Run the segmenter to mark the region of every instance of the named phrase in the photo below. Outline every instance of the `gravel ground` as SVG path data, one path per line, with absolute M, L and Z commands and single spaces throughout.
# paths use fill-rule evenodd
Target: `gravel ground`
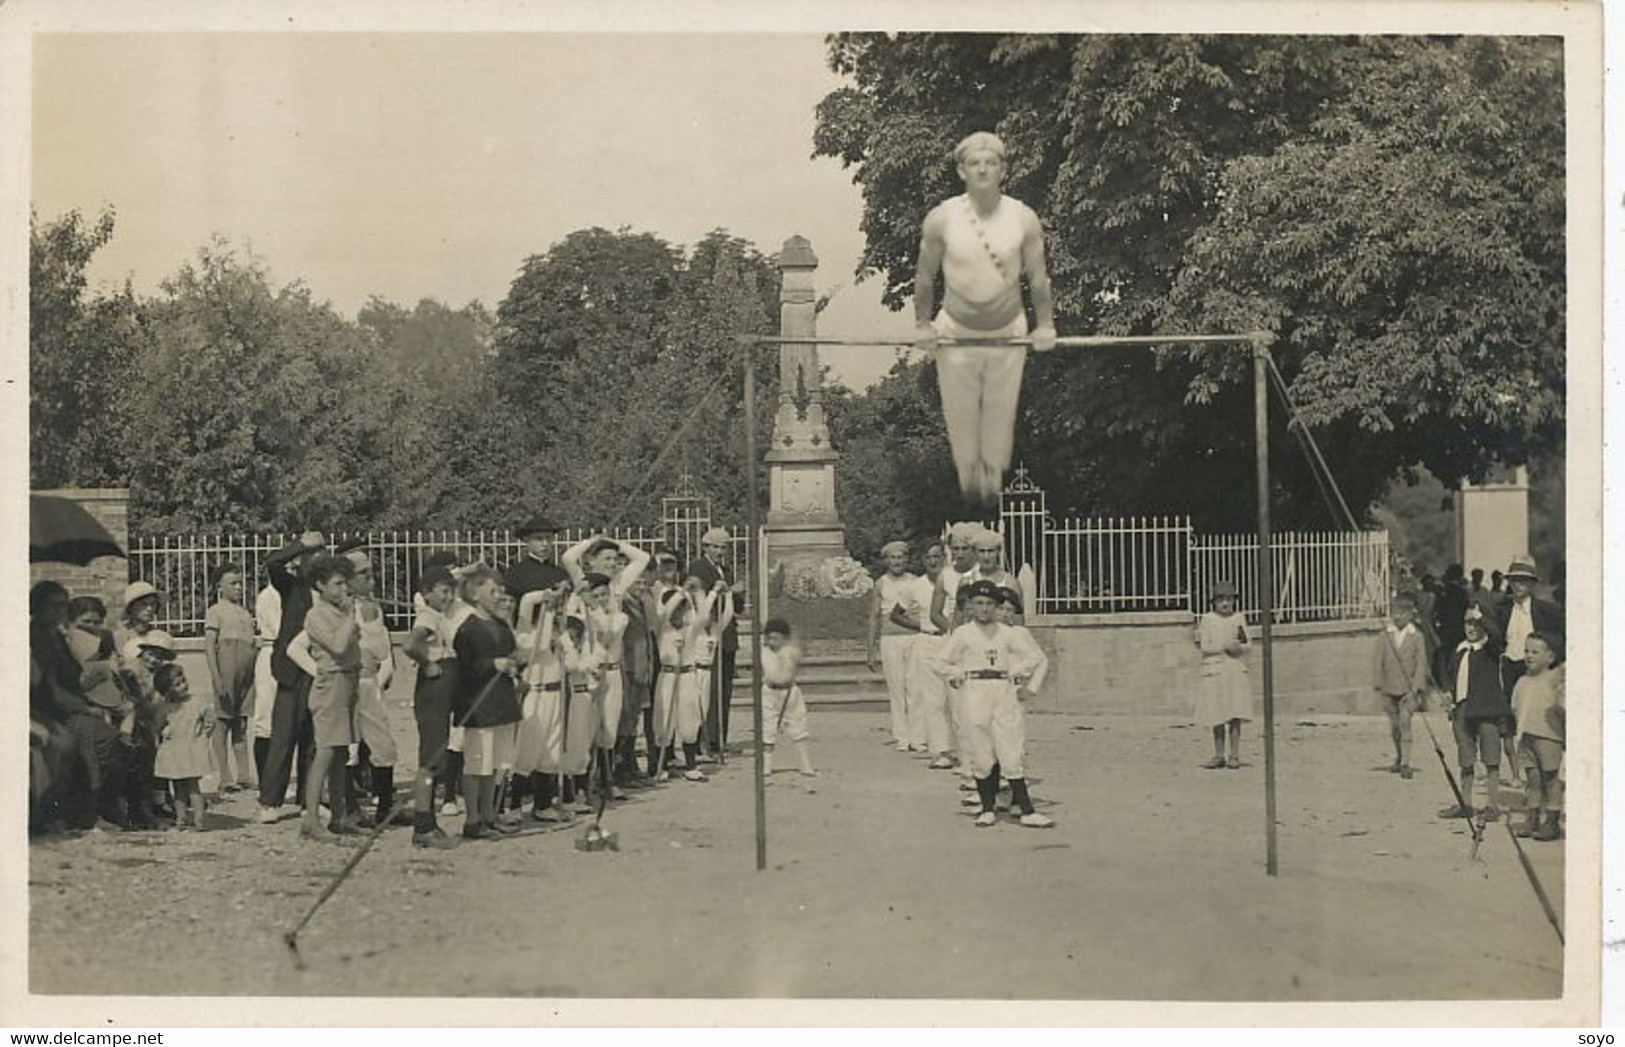
M 296 822 L 252 825 L 252 797 L 228 797 L 211 812 L 219 829 L 205 833 L 93 833 L 30 845 L 30 988 L 37 993 L 111 994 L 594 997 L 763 997 L 1279 1001 L 1555 998 L 1562 990 L 1562 951 L 1525 881 L 1504 828 L 1490 824 L 1481 864 L 1471 862 L 1463 826 L 1436 818 L 1450 791 L 1423 734 L 1415 780 L 1387 774 L 1387 730 L 1380 719 L 1324 717 L 1278 728 L 1280 877 L 1265 877 L 1262 748 L 1249 732 L 1241 770 L 1202 771 L 1208 733 L 1168 719 L 1031 715 L 1028 761 L 1035 798 L 1059 824 L 1037 831 L 1009 822 L 981 830 L 961 811 L 955 777 L 885 745 L 887 716 L 875 710 L 813 709 L 815 781 L 781 771 L 769 785 L 768 868 L 755 872 L 750 759 L 736 757 L 708 783 L 673 782 L 613 807 L 604 826 L 619 833 L 619 852 L 575 851 L 576 830 L 476 843 L 446 853 L 411 849 L 408 829 L 390 829 L 299 937 L 306 968 L 296 968 L 281 938 L 345 863 L 346 849 L 298 840 Z M 1562 843 L 1525 843 L 1554 904 L 1562 912 Z

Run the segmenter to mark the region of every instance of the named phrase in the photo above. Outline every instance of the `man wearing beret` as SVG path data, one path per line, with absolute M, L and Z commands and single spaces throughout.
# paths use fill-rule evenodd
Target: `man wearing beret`
M 704 728 L 704 743 L 712 757 L 721 752 L 727 744 L 729 716 L 739 644 L 737 621 L 731 620 L 721 634 L 720 663 L 714 674 Z M 735 616 L 746 612 L 745 584 L 735 576 L 728 559 L 731 536 L 724 528 L 714 527 L 704 533 L 701 538 L 702 556 L 689 563 L 685 576 L 699 577 L 706 592 L 722 581 L 733 593 Z
M 1525 641 L 1532 632 L 1561 637 L 1566 634 L 1564 610 L 1556 604 L 1533 596 L 1534 586 L 1538 579 L 1533 557 L 1523 556 L 1513 559 L 1504 577 L 1509 590 L 1509 598 L 1502 601 L 1495 609 L 1494 618 L 1498 635 L 1505 640 L 1500 663 L 1503 692 L 1509 696 L 1527 669 Z

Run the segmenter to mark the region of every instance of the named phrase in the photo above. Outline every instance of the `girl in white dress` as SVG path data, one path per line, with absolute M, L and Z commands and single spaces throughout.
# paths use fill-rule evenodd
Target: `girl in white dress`
M 1212 728 L 1214 755 L 1203 767 L 1209 769 L 1240 768 L 1239 749 L 1242 723 L 1252 718 L 1252 695 L 1246 661 L 1250 645 L 1244 617 L 1236 610 L 1237 590 L 1232 582 L 1222 581 L 1215 585 L 1210 601 L 1210 610 L 1200 619 L 1195 632 L 1195 641 L 1201 653 L 1200 677 L 1195 706 L 1196 722 Z

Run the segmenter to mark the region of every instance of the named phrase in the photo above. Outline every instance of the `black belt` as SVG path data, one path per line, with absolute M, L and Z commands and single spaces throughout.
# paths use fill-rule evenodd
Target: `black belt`
M 557 692 L 561 690 L 561 684 L 556 681 L 551 683 L 547 683 L 533 684 L 532 686 L 545 692 Z
M 1008 679 L 1008 673 L 1001 670 L 972 670 L 967 673 L 968 679 L 985 680 L 999 680 Z
M 662 672 L 676 673 L 679 674 L 691 672 L 694 668 L 692 665 L 679 667 L 670 665 L 662 664 L 660 668 Z
M 571 687 L 572 692 L 577 694 L 584 693 L 589 693 L 591 689 L 588 685 L 576 684 Z
M 700 664 L 698 663 L 691 667 L 696 670 L 709 670 L 713 668 L 713 663 L 706 663 Z

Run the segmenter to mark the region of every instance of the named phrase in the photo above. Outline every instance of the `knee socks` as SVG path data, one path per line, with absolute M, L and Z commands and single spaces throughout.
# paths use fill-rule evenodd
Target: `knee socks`
M 997 777 L 994 773 L 985 777 L 976 779 L 977 791 L 982 804 L 982 812 L 992 812 L 995 808 L 997 793 Z
M 394 790 L 393 767 L 373 767 L 372 772 L 372 789 L 376 799 L 375 820 L 382 824 L 392 811 L 394 803 Z
M 1029 795 L 1025 778 L 1011 778 L 1010 782 L 1013 803 L 1022 814 L 1034 814 L 1034 808 Z

